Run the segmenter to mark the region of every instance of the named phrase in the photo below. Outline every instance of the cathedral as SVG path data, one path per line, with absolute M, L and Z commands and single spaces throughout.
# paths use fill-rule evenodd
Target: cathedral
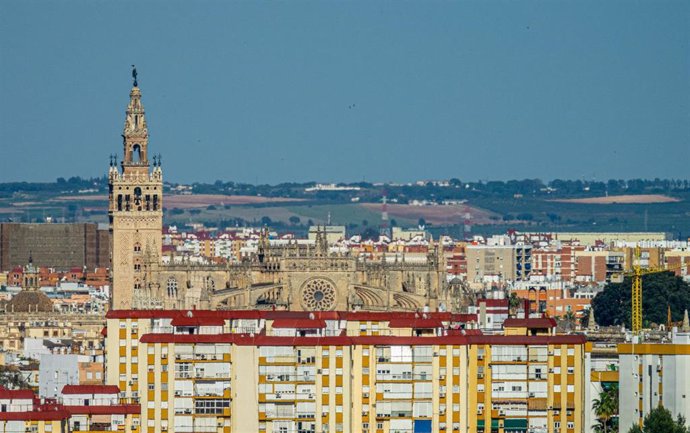
M 430 249 L 424 260 L 411 260 L 383 255 L 377 260 L 366 259 L 345 253 L 330 253 L 325 234 L 319 232 L 314 246 L 304 250 L 295 244 L 279 248 L 271 247 L 265 233 L 261 236 L 258 253 L 251 259 L 238 264 L 218 264 L 163 263 L 161 259 L 163 218 L 163 182 L 160 156 L 149 159 L 148 130 L 141 92 L 135 77 L 126 112 L 123 136 L 124 154 L 119 168 L 115 157 L 111 157 L 109 173 L 109 218 L 111 234 L 112 309 L 276 309 L 300 311 L 335 310 L 408 311 L 456 309 L 452 301 L 458 298 L 459 287 L 446 283 L 445 263 L 440 245 Z

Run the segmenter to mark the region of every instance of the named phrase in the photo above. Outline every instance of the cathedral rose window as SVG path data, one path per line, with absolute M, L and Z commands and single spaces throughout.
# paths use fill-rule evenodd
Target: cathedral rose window
M 335 307 L 336 301 L 336 292 L 333 283 L 324 279 L 316 278 L 310 280 L 305 283 L 302 289 L 302 306 L 308 310 L 331 310 Z

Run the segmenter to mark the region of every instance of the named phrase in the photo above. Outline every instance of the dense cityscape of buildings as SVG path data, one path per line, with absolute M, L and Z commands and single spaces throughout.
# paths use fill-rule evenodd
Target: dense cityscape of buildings
M 348 235 L 344 226 L 313 226 L 305 239 L 266 228 L 164 227 L 161 159 L 149 163 L 148 130 L 139 87 L 134 84 L 124 127 L 124 157 L 119 168 L 113 161 L 108 172 L 110 232 L 88 225 L 11 224 L 1 226 L 0 355 L 0 432 L 216 432 L 317 433 L 330 432 L 399 433 L 461 432 L 482 433 L 591 433 L 600 419 L 592 407 L 602 391 L 618 385 L 620 431 L 625 431 L 660 404 L 677 414 L 689 416 L 690 324 L 687 317 L 667 330 L 661 326 L 636 335 L 620 327 L 598 327 L 590 302 L 609 283 L 617 281 L 634 267 L 669 270 L 686 279 L 690 255 L 687 241 L 669 240 L 661 233 L 519 233 L 469 239 L 433 238 L 423 229 L 393 229 L 374 240 Z M 318 185 L 322 189 L 340 188 L 334 185 Z

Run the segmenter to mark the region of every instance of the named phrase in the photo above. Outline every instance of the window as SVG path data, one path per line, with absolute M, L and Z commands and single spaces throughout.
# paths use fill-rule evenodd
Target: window
M 207 400 L 195 400 L 195 414 L 222 414 L 224 408 L 229 408 L 230 403 L 229 399 L 211 399 Z
M 173 298 L 177 298 L 178 283 L 176 279 L 174 277 L 170 277 L 167 281 L 167 289 L 168 297 Z

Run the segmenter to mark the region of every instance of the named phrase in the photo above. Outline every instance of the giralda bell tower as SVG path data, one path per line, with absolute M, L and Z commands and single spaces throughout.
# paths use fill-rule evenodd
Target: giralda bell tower
M 146 283 L 144 268 L 147 260 L 160 260 L 162 228 L 162 197 L 163 187 L 160 157 L 152 156 L 153 164 L 149 164 L 148 132 L 144 109 L 141 99 L 141 93 L 137 82 L 136 69 L 132 69 L 134 81 L 130 94 L 130 100 L 127 108 L 123 135 L 124 157 L 118 169 L 115 155 L 111 157 L 109 176 L 109 218 L 112 243 L 111 254 L 111 268 L 112 284 L 111 309 L 127 309 L 150 308 L 152 299 L 151 287 Z

